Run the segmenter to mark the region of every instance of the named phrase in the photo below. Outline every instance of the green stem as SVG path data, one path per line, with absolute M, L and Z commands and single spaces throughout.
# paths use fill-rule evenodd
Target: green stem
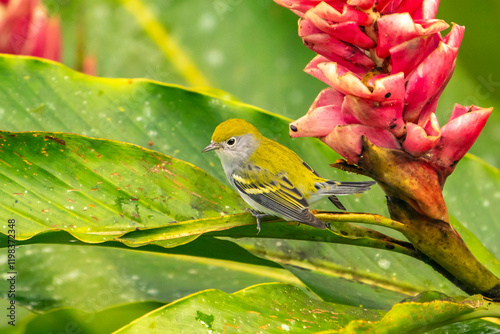
M 387 202 L 391 217 L 405 226 L 398 228 L 413 245 L 417 249 L 432 261 L 427 262 L 458 287 L 470 294 L 480 293 L 491 298 L 500 300 L 500 279 L 496 276 L 475 258 L 465 243 L 449 223 L 449 215 L 442 193 L 442 188 L 447 175 L 441 171 L 439 167 L 422 158 L 416 158 L 405 152 L 376 146 L 363 136 L 363 149 L 358 163 L 359 167 L 354 168 L 348 164 L 338 163 L 334 165 L 346 170 L 350 169 L 356 171 L 361 168 L 375 179 L 386 194 Z
M 327 233 L 323 230 L 311 227 L 304 224 L 296 225 L 295 223 L 283 224 L 273 224 L 284 220 L 273 217 L 265 218 L 261 221 L 265 225 L 260 233 L 256 235 L 255 228 L 255 221 L 252 216 L 252 225 L 241 226 L 227 230 L 220 230 L 211 232 L 205 235 L 218 237 L 222 236 L 234 238 L 275 238 L 344 244 L 388 250 L 416 258 L 421 260 L 421 254 L 410 243 L 393 238 L 377 231 L 350 223 L 351 222 L 372 222 L 381 221 L 386 224 L 389 219 L 385 217 L 371 214 L 355 213 L 321 212 L 316 214 L 317 217 L 326 222 L 331 222 Z
M 383 216 L 382 215 L 366 213 L 334 212 L 336 213 L 328 212 L 318 212 L 315 216 L 321 220 L 325 222 L 347 222 L 362 223 L 376 225 L 385 227 L 393 229 L 402 233 L 406 231 L 405 225 L 399 222 Z
M 388 197 L 388 206 L 392 217 L 394 217 L 405 224 L 407 231 L 403 233 L 415 247 L 438 264 L 444 270 L 443 274 L 458 287 L 470 294 L 480 293 L 495 300 L 500 300 L 500 279 L 493 274 L 482 264 L 478 261 L 468 248 L 465 243 L 449 223 L 441 220 L 433 219 L 419 213 L 404 201 L 393 197 Z

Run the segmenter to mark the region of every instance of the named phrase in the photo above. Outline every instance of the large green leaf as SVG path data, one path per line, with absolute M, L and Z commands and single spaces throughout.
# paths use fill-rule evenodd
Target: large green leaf
M 215 290 L 204 291 L 177 301 L 156 310 L 138 319 L 115 333 L 142 333 L 154 330 L 160 332 L 165 331 L 191 333 L 206 331 L 218 333 L 229 332 L 240 333 L 260 331 L 271 333 L 281 331 L 296 333 L 314 333 L 319 331 L 326 333 L 403 333 L 440 327 L 456 321 L 478 318 L 485 316 L 500 316 L 500 305 L 485 301 L 482 296 L 474 296 L 467 299 L 449 299 L 445 296 L 435 293 L 424 294 L 416 299 L 397 304 L 388 312 L 319 301 L 310 298 L 298 289 L 290 285 L 273 283 L 258 285 L 230 294 Z
M 15 219 L 15 233 L 17 239 L 24 240 L 38 233 L 53 230 L 64 230 L 87 242 L 100 242 L 112 239 L 132 230 L 174 224 L 178 221 L 197 220 L 229 214 L 243 210 L 243 202 L 239 196 L 201 170 L 187 163 L 133 145 L 68 134 L 40 132 L 16 133 L 0 132 L 0 158 L 3 165 L 0 175 L 2 185 L 3 199 L 0 221 Z M 5 235 L 10 227 L 5 224 L 1 230 Z M 184 238 L 179 242 L 186 242 Z M 192 234 L 191 239 L 197 236 Z
M 294 286 L 283 284 L 263 284 L 245 289 L 232 294 L 227 294 L 217 290 L 204 291 L 177 301 L 155 311 L 139 319 L 115 333 L 143 333 L 153 329 L 159 332 L 166 331 L 192 333 L 198 333 L 206 331 L 215 333 L 232 332 L 239 333 L 261 331 L 270 333 L 280 331 L 296 333 L 311 333 L 332 328 L 340 328 L 345 326 L 352 320 L 362 318 L 373 321 L 380 318 L 383 312 L 355 307 L 328 303 L 310 298 Z
M 378 333 L 407 333 L 427 331 L 432 329 L 441 327 L 450 323 L 490 316 L 495 317 L 500 317 L 500 304 L 487 301 L 481 295 L 476 295 L 466 299 L 460 298 L 451 298 L 432 292 L 418 296 L 415 300 L 407 301 L 397 304 L 378 321 L 374 322 L 363 320 L 357 320 L 352 322 L 347 326 L 339 330 L 326 331 L 325 333 Z
M 486 263 L 491 263 L 490 270 L 495 270 L 496 275 L 500 275 L 500 246 L 498 242 L 500 233 L 500 208 L 497 204 L 500 199 L 500 170 L 489 165 L 480 159 L 470 154 L 459 162 L 455 171 L 448 179 L 443 191 L 448 208 L 453 217 L 466 229 L 470 230 L 481 241 L 471 239 L 467 236 L 467 232 L 461 233 L 462 228 L 458 227 L 459 232 L 469 245 L 473 243 L 478 246 L 471 247 L 473 252 L 477 251 L 476 256 Z M 488 259 L 489 251 L 497 257 Z M 482 242 L 484 246 L 480 245 Z

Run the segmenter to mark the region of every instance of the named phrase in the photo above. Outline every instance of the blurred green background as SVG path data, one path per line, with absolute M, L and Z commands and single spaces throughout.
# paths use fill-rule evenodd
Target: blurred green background
M 315 54 L 304 46 L 297 34 L 297 16 L 269 0 L 187 0 L 181 1 L 89 0 L 85 1 L 45 0 L 46 5 L 52 13 L 61 15 L 64 39 L 64 63 L 73 68 L 78 68 L 83 54 L 94 56 L 97 62 L 97 72 L 98 76 L 135 78 L 142 77 L 188 86 L 208 85 L 227 92 L 242 101 L 291 118 L 297 118 L 304 114 L 318 93 L 326 85 L 301 71 Z M 500 2 L 493 0 L 484 0 L 479 3 L 463 0 L 443 0 L 437 16 L 449 23 L 454 22 L 466 26 L 466 32 L 459 54 L 455 74 L 441 98 L 437 114 L 441 125 L 444 125 L 455 103 L 466 105 L 475 104 L 483 107 L 500 106 L 500 68 L 496 65 L 499 53 L 496 41 L 500 31 L 497 20 L 500 9 Z M 496 167 L 500 167 L 500 156 L 497 149 L 500 145 L 500 118 L 496 109 L 471 152 L 478 155 Z M 164 51 L 170 43 L 180 48 L 206 80 L 191 82 L 178 71 Z M 151 37 L 162 28 L 164 34 L 157 35 L 157 43 Z M 174 50 L 175 58 L 183 60 L 183 56 Z

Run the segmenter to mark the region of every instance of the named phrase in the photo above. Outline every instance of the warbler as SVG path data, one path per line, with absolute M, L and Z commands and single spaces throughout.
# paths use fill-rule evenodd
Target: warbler
M 289 221 L 295 221 L 322 229 L 326 229 L 326 224 L 314 216 L 309 209 L 309 204 L 314 202 L 326 196 L 338 209 L 346 210 L 336 196 L 361 193 L 367 191 L 375 182 L 371 181 L 361 182 L 342 182 L 330 180 L 323 178 L 317 173 L 293 151 L 275 141 L 269 139 L 262 135 L 255 126 L 242 119 L 230 119 L 218 125 L 213 133 L 211 143 L 203 149 L 202 153 L 215 150 L 230 183 L 253 209 L 248 210 L 256 217 L 258 233 L 261 229 L 261 218 L 268 215 L 277 216 Z

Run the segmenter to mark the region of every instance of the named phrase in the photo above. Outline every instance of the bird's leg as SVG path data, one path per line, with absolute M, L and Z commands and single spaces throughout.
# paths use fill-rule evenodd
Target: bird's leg
M 271 215 L 263 213 L 261 213 L 256 210 L 252 209 L 247 209 L 245 210 L 249 212 L 256 218 L 257 222 L 257 226 L 258 234 L 260 233 L 261 229 L 260 222 L 261 224 L 261 218 L 263 218 Z

